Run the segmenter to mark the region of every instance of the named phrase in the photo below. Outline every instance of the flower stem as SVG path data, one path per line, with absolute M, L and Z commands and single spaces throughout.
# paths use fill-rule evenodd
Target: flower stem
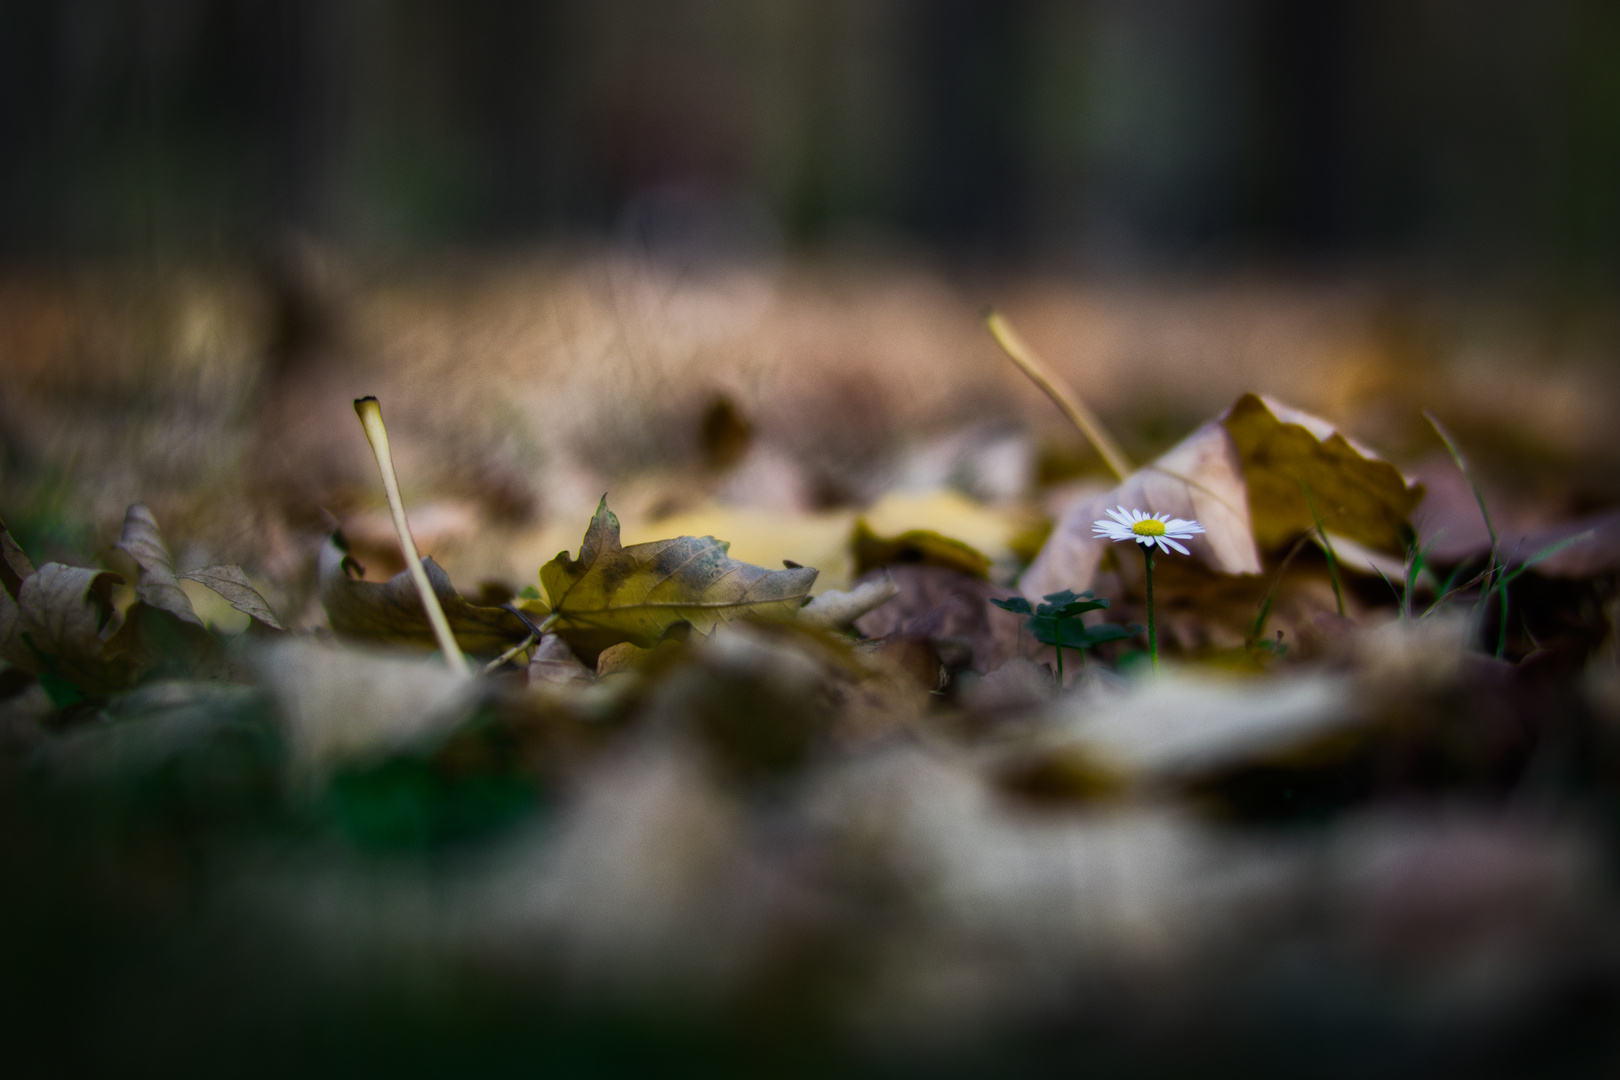
M 1153 573 L 1154 559 L 1152 546 L 1144 546 L 1143 550 L 1145 558 L 1149 648 L 1152 668 L 1156 672 L 1159 668 L 1153 589 Z

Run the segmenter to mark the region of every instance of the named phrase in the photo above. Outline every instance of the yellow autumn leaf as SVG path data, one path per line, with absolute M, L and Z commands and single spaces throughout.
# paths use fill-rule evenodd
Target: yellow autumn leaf
M 1322 419 L 1251 393 L 1239 398 L 1222 420 L 1243 464 L 1253 536 L 1263 550 L 1279 549 L 1313 528 L 1312 503 L 1325 531 L 1377 551 L 1403 555 L 1412 533 L 1408 518 L 1423 496 L 1422 486 L 1408 483 L 1395 466 L 1347 438 Z
M 718 624 L 748 615 L 790 619 L 807 598 L 818 571 L 807 567 L 773 571 L 729 558 L 729 544 L 711 537 L 686 536 L 624 547 L 620 541 L 620 524 L 603 499 L 592 519 L 576 559 L 563 552 L 541 568 L 540 575 L 551 609 L 547 622 L 588 665 L 604 650 L 623 641 L 645 648 L 657 643 L 674 624 L 687 623 L 698 633 L 707 634 Z

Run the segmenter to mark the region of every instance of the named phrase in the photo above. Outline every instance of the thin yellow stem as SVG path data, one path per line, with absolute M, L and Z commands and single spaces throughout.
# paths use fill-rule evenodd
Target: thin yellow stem
M 1091 412 L 1060 376 L 1043 362 L 1000 314 L 992 310 L 986 316 L 987 326 L 997 342 L 1009 357 L 1059 408 L 1090 442 L 1110 468 L 1122 482 L 1133 470 L 1127 458 Z
M 481 675 L 490 675 L 506 663 L 531 646 L 537 643 L 538 639 L 532 632 L 522 642 L 508 650 L 484 666 L 481 670 Z
M 388 439 L 377 398 L 369 396 L 354 401 L 354 407 L 380 470 L 387 499 L 408 569 L 417 588 L 424 609 L 446 662 L 455 673 L 470 677 L 470 668 L 454 637 L 446 617 L 429 581 L 408 525 L 389 448 Z

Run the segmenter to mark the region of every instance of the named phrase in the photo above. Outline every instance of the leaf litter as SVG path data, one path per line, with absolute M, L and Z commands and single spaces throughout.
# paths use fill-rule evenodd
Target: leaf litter
M 1138 469 L 1111 443 L 1105 455 L 1124 475 L 1066 511 L 1026 567 L 1009 540 L 1041 513 L 1037 490 L 985 504 L 957 492 L 874 491 L 869 506 L 765 513 L 766 549 L 835 550 L 834 586 L 814 595 L 820 566 L 764 566 L 733 558 L 726 539 L 680 531 L 681 522 L 744 520 L 736 507 L 702 501 L 663 515 L 636 512 L 634 544 L 602 497 L 579 543 L 493 594 L 461 592 L 432 555 L 387 580 L 368 580 L 337 530 L 309 543 L 306 594 L 230 563 L 188 557 L 181 572 L 150 509 L 132 506 L 103 566 L 31 561 L 9 532 L 0 533 L 7 799 L 47 808 L 116 882 L 154 881 L 136 922 L 185 908 L 285 943 L 294 982 L 334 948 L 390 959 L 426 981 L 415 1009 L 441 1009 L 469 976 L 503 1008 L 680 1019 L 720 1046 L 752 1024 L 844 1060 L 901 1059 L 930 1072 L 943 1049 L 973 1057 L 1061 1039 L 1173 1068 L 1199 1059 L 1210 1026 L 1248 1033 L 1216 1051 L 1239 1064 L 1310 1027 L 1286 1002 L 1364 1025 L 1373 1055 L 1421 1044 L 1427 1061 L 1470 1061 L 1502 1015 L 1526 1015 L 1527 1039 L 1564 1030 L 1534 1011 L 1574 986 L 1620 987 L 1620 956 L 1592 946 L 1615 909 L 1608 807 L 1620 752 L 1613 627 L 1616 595 L 1608 518 L 1570 516 L 1521 543 L 1439 553 L 1409 474 L 1323 419 L 1251 393 Z M 1141 566 L 1090 534 L 1101 508 L 1122 505 L 1198 520 L 1209 530 L 1155 582 L 1168 671 L 1146 671 Z M 705 420 L 705 470 L 744 470 L 760 428 L 731 400 Z M 180 583 L 203 584 L 251 621 L 238 635 L 204 624 Z M 263 1000 L 323 1010 L 341 999 L 317 978 L 312 998 L 258 982 Z M 457 673 L 429 616 L 436 604 L 454 641 L 485 673 Z M 44 923 L 61 940 L 112 892 Z M 1141 1048 L 1148 1031 L 1177 1031 L 1189 1050 Z M 375 995 L 390 978 L 387 963 L 355 984 Z M 64 875 L 42 848 L 18 865 Z

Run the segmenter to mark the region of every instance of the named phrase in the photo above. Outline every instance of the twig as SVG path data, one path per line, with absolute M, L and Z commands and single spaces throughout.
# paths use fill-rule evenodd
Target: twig
M 1122 481 L 1134 470 L 1126 457 L 1090 411 L 1068 385 L 1038 357 L 1000 314 L 992 309 L 985 316 L 987 326 L 997 342 L 1009 357 L 1059 408 L 1090 442 L 1116 477 Z
M 354 400 L 354 407 L 380 470 L 387 499 L 408 569 L 419 593 L 423 607 L 447 664 L 457 675 L 470 676 L 470 668 L 451 630 L 447 619 L 430 583 L 408 526 L 378 401 L 373 395 Z

